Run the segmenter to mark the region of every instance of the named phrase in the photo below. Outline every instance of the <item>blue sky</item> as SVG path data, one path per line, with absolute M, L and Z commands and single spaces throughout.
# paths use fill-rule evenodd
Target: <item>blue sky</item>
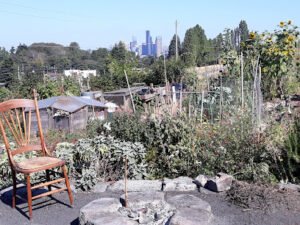
M 77 41 L 82 49 L 96 49 L 100 47 L 109 47 L 120 40 L 129 43 L 134 35 L 139 43 L 145 42 L 145 30 L 150 30 L 152 37 L 162 36 L 163 44 L 168 46 L 175 30 L 175 19 L 179 21 L 178 32 L 179 36 L 183 41 L 185 30 L 198 24 L 203 27 L 208 37 L 213 38 L 226 28 L 235 28 L 241 20 L 246 20 L 249 29 L 261 32 L 266 30 L 273 31 L 280 21 L 292 20 L 294 24 L 300 25 L 300 0 L 279 1 L 275 0 L 254 0 L 250 1 L 234 0 L 149 0 L 72 0 L 0 0 L 0 22 L 1 26 L 0 41 L 0 46 L 8 49 L 21 43 L 29 45 L 34 42 L 53 42 L 68 45 L 73 41 Z

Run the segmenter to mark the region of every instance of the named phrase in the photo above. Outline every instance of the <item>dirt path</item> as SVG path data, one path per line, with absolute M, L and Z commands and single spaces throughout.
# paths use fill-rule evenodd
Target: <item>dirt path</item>
M 1 194 L 0 209 L 0 225 L 78 225 L 79 209 L 91 201 L 101 197 L 116 197 L 120 196 L 120 193 L 74 193 L 75 203 L 73 208 L 68 207 L 68 198 L 66 193 L 57 194 L 52 198 L 45 198 L 34 201 L 33 220 L 31 223 L 26 216 L 27 210 L 27 204 L 23 201 L 19 200 L 17 203 L 19 209 L 13 209 L 10 207 L 11 199 L 11 191 L 7 191 Z M 251 210 L 245 210 L 229 203 L 225 199 L 224 195 L 209 193 L 189 192 L 189 194 L 193 194 L 210 203 L 214 217 L 211 225 L 293 225 L 300 225 L 300 211 L 285 208 L 284 210 L 279 209 L 272 212 L 266 212 Z M 26 197 L 24 189 L 18 191 L 19 195 Z M 166 198 L 179 193 L 177 192 L 166 193 Z

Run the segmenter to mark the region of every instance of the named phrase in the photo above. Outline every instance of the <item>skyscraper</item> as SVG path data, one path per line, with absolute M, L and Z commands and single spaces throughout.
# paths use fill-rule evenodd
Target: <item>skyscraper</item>
M 152 38 L 150 34 L 150 31 L 148 30 L 146 30 L 146 42 L 147 50 L 146 55 L 151 56 L 152 54 Z
M 146 30 L 146 42 L 141 45 L 140 48 L 140 52 L 142 56 L 151 56 L 158 57 L 162 55 L 162 39 L 160 36 L 156 37 L 155 42 L 156 43 L 153 43 L 151 35 L 149 30 Z
M 130 51 L 135 53 L 137 56 L 139 53 L 139 51 L 137 42 L 136 38 L 133 37 L 132 42 L 130 42 Z
M 155 53 L 156 57 L 160 57 L 162 54 L 162 40 L 161 36 L 157 36 L 159 37 L 156 37 L 155 44 L 156 49 Z

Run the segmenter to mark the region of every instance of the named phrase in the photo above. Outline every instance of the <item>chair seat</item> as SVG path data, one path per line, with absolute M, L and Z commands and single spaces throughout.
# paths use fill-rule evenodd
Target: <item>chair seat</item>
M 61 166 L 65 164 L 66 163 L 62 160 L 58 158 L 52 157 L 35 157 L 33 158 L 27 159 L 20 162 L 16 163 L 16 170 L 23 173 L 30 173 L 55 167 Z

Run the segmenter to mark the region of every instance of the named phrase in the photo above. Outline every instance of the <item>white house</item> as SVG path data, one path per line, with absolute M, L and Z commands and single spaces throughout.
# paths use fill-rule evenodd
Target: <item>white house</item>
M 81 70 L 71 69 L 69 70 L 64 70 L 64 75 L 67 76 L 72 76 L 84 78 L 87 78 L 91 76 L 96 76 L 96 70 Z

